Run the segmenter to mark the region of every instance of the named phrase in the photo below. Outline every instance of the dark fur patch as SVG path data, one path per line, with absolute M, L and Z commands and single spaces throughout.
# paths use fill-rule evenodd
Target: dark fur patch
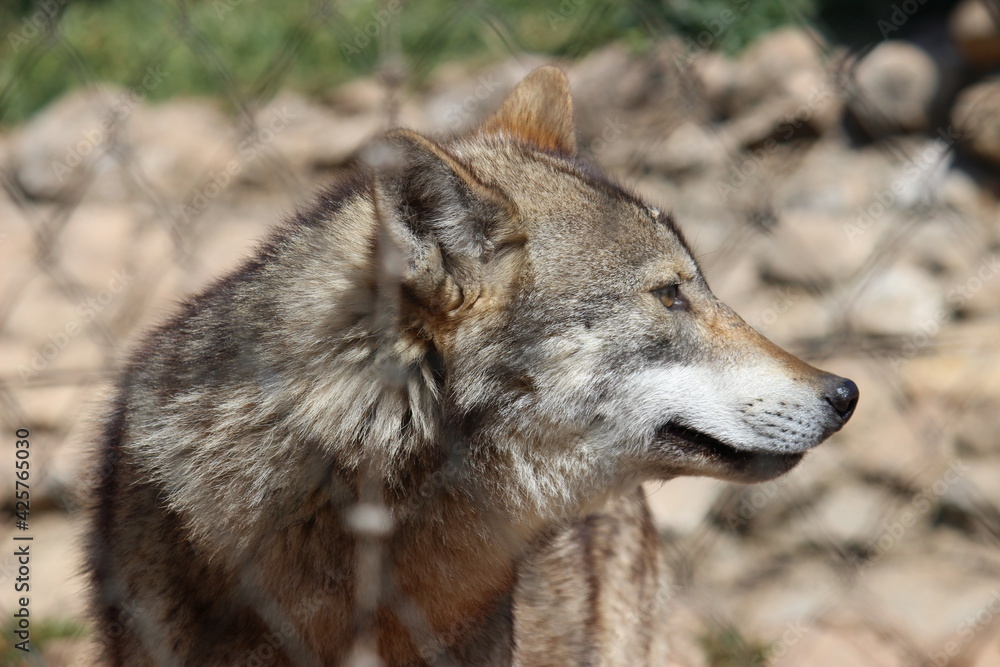
M 347 202 L 354 198 L 370 191 L 373 184 L 373 177 L 371 173 L 365 170 L 355 169 L 347 176 L 324 189 L 316 197 L 312 205 L 296 211 L 288 222 L 289 226 L 315 227 L 328 223 L 333 220 Z
M 112 584 L 115 578 L 116 567 L 112 550 L 115 539 L 116 502 L 119 492 L 119 467 L 122 460 L 126 426 L 127 403 L 124 390 L 119 390 L 103 428 L 102 447 L 96 472 L 94 505 L 91 509 L 92 517 L 92 528 L 87 540 L 88 566 L 96 616 L 95 621 L 100 628 L 109 629 L 115 627 L 121 622 L 122 610 L 117 601 L 106 599 L 102 593 L 115 588 Z M 107 659 L 112 667 L 123 665 L 120 642 L 106 642 L 103 647 Z
M 587 652 L 588 656 L 594 656 L 598 654 L 597 647 L 593 642 L 600 636 L 601 623 L 599 607 L 600 585 L 599 570 L 596 565 L 599 555 L 595 553 L 596 546 L 595 535 L 599 518 L 598 514 L 591 514 L 575 524 L 574 540 L 579 544 L 583 558 L 585 577 L 587 588 L 587 606 L 586 631 L 584 635 L 588 640 Z

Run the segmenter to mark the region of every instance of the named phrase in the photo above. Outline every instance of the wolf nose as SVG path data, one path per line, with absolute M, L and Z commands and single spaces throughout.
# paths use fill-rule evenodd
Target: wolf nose
M 856 406 L 859 396 L 859 390 L 856 384 L 852 380 L 835 376 L 831 382 L 831 391 L 827 394 L 826 399 L 831 405 L 840 417 L 842 423 L 846 423 L 852 415 Z

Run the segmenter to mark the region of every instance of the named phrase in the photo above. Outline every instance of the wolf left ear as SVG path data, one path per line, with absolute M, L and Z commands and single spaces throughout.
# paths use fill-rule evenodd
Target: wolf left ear
M 516 207 L 503 192 L 482 182 L 471 169 L 437 143 L 409 130 L 394 130 L 385 137 L 400 162 L 391 188 L 394 193 L 395 224 L 389 225 L 393 240 L 407 259 L 402 282 L 408 293 L 432 312 L 447 312 L 458 307 L 477 290 L 483 263 L 496 238 L 503 234 L 510 220 L 516 218 Z
M 552 66 L 545 66 L 535 70 L 518 83 L 495 114 L 484 123 L 480 130 L 482 134 L 507 134 L 516 139 L 546 150 L 552 150 L 572 155 L 576 153 L 576 144 L 572 102 L 568 81 L 562 70 Z

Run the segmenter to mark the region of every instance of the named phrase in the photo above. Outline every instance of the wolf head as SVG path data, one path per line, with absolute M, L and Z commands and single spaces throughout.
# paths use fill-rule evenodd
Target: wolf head
M 526 77 L 476 133 L 442 144 L 405 130 L 389 134 L 402 166 L 387 187 L 388 230 L 406 261 L 402 277 L 404 322 L 435 350 L 443 370 L 446 417 L 474 447 L 492 448 L 493 455 L 520 469 L 539 487 L 571 475 L 608 488 L 680 475 L 703 475 L 744 482 L 768 479 L 788 471 L 810 450 L 844 425 L 854 410 L 859 391 L 852 381 L 815 369 L 766 340 L 714 296 L 673 218 L 602 175 L 577 156 L 569 84 L 560 70 L 545 66 Z

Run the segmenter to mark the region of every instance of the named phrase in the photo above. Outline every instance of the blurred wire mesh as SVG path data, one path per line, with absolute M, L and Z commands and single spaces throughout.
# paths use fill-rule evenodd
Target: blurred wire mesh
M 87 664 L 79 585 L 70 578 L 79 556 L 70 548 L 81 461 L 101 399 L 131 341 L 170 312 L 176 300 L 199 289 L 250 253 L 258 237 L 324 183 L 345 173 L 369 141 L 396 124 L 446 136 L 473 127 L 526 72 L 553 61 L 571 75 L 583 152 L 641 194 L 675 212 L 717 293 L 755 327 L 806 360 L 858 381 L 863 396 L 854 422 L 786 478 L 751 488 L 704 480 L 675 480 L 651 495 L 676 578 L 674 642 L 678 665 L 1000 665 L 1000 277 L 1000 81 L 1000 7 L 992 1 L 813 4 L 809 2 L 630 2 L 315 3 L 293 8 L 262 0 L 127 3 L 42 1 L 3 9 L 0 159 L 4 188 L 0 206 L 0 401 L 11 458 L 14 428 L 31 428 L 44 489 L 36 497 L 37 529 L 61 554 L 38 568 L 37 616 L 52 626 L 41 648 L 47 665 Z M 13 571 L 8 557 L 0 571 L 6 588 Z

